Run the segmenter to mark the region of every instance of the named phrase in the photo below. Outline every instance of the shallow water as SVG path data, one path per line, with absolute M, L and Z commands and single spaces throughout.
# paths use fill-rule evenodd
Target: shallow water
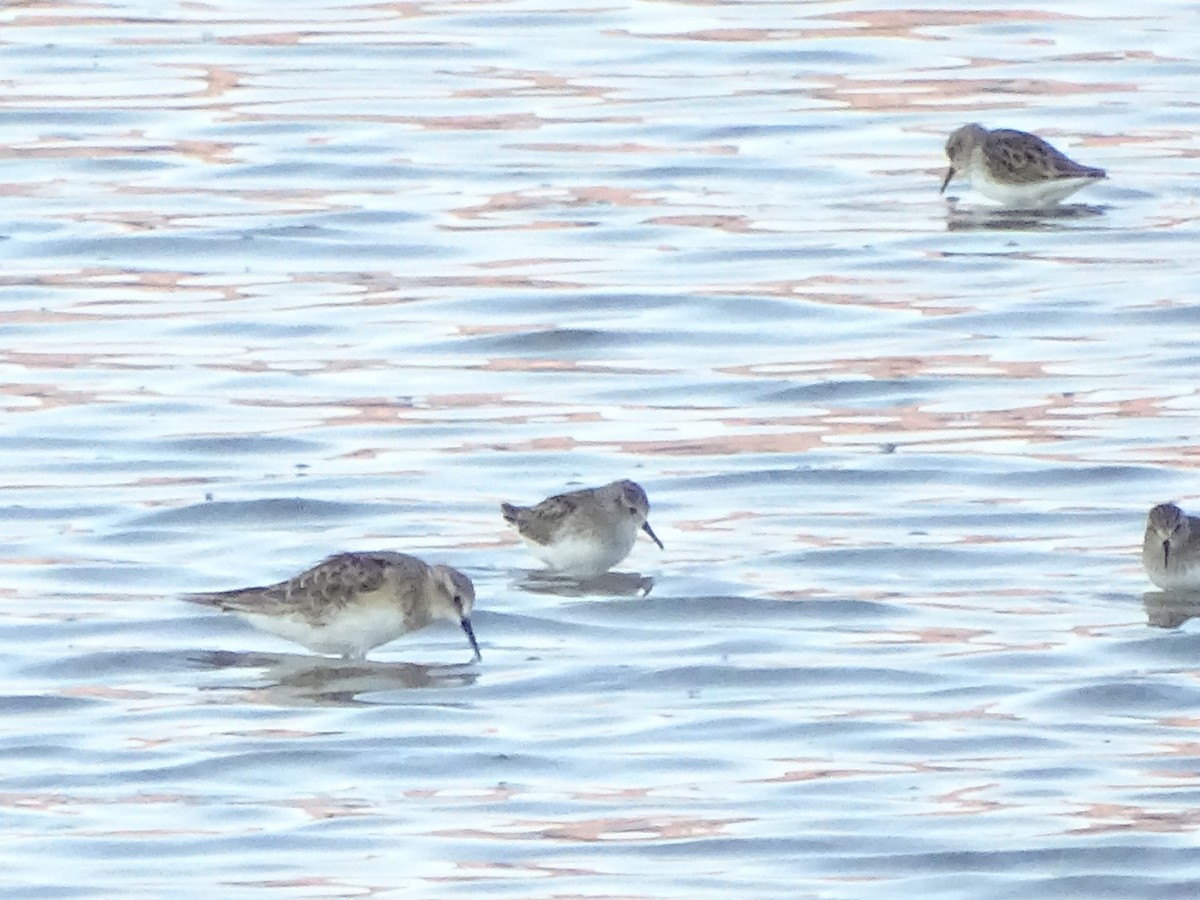
M 1165 498 L 1197 503 L 1197 162 L 1194 17 L 1185 5 L 907 8 L 899 4 L 642 2 L 581 7 L 528 2 L 164 4 L 10 3 L 0 32 L 4 174 L 0 179 L 3 606 L 0 893 L 10 897 L 149 896 L 636 898 L 1181 898 L 1200 887 L 1195 606 L 1148 591 L 1137 557 L 1146 509 Z M 377 650 L 365 664 L 326 660 L 177 599 L 179 593 L 267 582 L 349 547 L 399 549 L 460 566 L 475 580 L 483 664 L 473 667 L 461 631 L 440 625 Z M 616 575 L 587 591 L 546 584 L 496 508 L 620 476 L 646 486 L 664 553 L 642 538 Z M 998 214 L 962 185 L 939 197 L 945 135 L 969 120 L 1036 131 L 1112 177 L 1052 217 Z

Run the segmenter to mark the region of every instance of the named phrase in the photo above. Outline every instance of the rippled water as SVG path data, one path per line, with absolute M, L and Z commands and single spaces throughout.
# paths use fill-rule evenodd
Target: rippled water
M 1150 593 L 1137 556 L 1146 509 L 1163 498 L 1198 507 L 1197 179 L 1195 11 L 1184 4 L 907 7 L 853 2 L 638 2 L 577 7 L 496 0 L 367 4 L 61 2 L 8 3 L 0 36 L 0 286 L 4 603 L 0 894 L 13 897 L 151 896 L 633 898 L 1183 898 L 1200 887 L 1200 689 L 1194 603 Z M 462 634 L 448 624 L 393 642 L 362 664 L 326 660 L 176 599 L 183 592 L 265 582 L 350 547 L 399 549 L 463 567 L 476 582 L 483 664 L 472 668 Z M 621 476 L 646 486 L 664 553 L 645 540 L 596 593 L 547 587 L 496 507 Z M 939 197 L 945 135 L 970 120 L 1035 131 L 1112 176 L 1058 216 L 996 215 L 966 188 Z

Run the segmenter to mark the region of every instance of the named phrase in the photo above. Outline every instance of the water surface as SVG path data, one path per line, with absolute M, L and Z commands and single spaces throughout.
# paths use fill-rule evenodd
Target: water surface
M 2 15 L 0 220 L 2 660 L 1 894 L 12 897 L 159 896 L 598 898 L 1181 898 L 1197 891 L 1199 640 L 1188 601 L 1149 593 L 1137 556 L 1146 509 L 1168 497 L 1200 508 L 1198 427 L 1196 54 L 1192 13 L 1178 4 L 909 7 L 851 2 L 637 2 L 577 7 L 525 2 L 170 4 L 12 3 Z M 463 567 L 477 584 L 481 666 L 449 624 L 392 643 L 361 664 L 324 659 L 178 600 L 178 594 L 282 579 L 336 549 L 397 549 Z M 617 575 L 592 591 L 546 586 L 496 507 L 621 477 L 644 484 L 665 552 L 641 539 Z M 964 186 L 939 197 L 945 135 L 967 120 L 1034 131 L 1112 176 L 1055 216 L 996 214 Z

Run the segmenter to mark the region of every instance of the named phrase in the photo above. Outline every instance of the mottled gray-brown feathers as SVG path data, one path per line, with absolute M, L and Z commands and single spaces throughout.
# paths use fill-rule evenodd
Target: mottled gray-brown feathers
M 595 489 L 586 489 L 552 496 L 531 507 L 521 507 L 506 503 L 500 504 L 504 520 L 516 526 L 522 536 L 536 543 L 543 545 L 553 543 L 565 520 L 578 509 L 585 496 L 590 496 Z
M 1050 178 L 1067 178 L 1080 177 L 1103 178 L 1107 176 L 1103 169 L 1083 165 L 1074 161 L 1045 141 L 1035 135 L 1013 129 L 995 129 L 988 132 L 984 141 L 985 159 L 996 179 L 1014 183 L 1031 183 Z
M 412 590 L 424 581 L 422 576 L 428 565 L 415 557 L 396 552 L 378 551 L 374 552 L 346 552 L 335 554 L 290 579 L 268 586 L 243 588 L 226 591 L 190 595 L 185 599 L 229 611 L 268 615 L 297 614 L 314 624 L 323 622 L 363 594 L 374 592 L 384 585 L 389 566 L 412 576 L 394 579 L 397 585 Z

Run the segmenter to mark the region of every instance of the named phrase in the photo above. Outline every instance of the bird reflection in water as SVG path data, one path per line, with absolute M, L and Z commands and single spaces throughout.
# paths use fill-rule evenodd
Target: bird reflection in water
M 1082 204 L 1072 204 L 1045 209 L 1031 210 L 992 208 L 961 207 L 952 203 L 946 211 L 947 231 L 1032 231 L 1055 230 L 1066 220 L 1081 220 L 1104 215 L 1105 207 Z
M 655 582 L 652 577 L 630 572 L 608 572 L 594 577 L 581 579 L 563 575 L 550 570 L 522 571 L 513 584 L 517 589 L 537 594 L 549 594 L 566 597 L 606 596 L 644 598 L 651 592 Z
M 215 685 L 206 689 L 212 691 L 237 691 L 255 695 L 263 702 L 287 706 L 368 706 L 385 705 L 385 701 L 361 699 L 362 695 L 417 689 L 457 688 L 471 685 L 479 678 L 479 671 L 472 665 L 425 665 L 416 663 L 336 659 L 300 654 L 212 651 L 189 655 L 196 667 L 246 676 L 246 683 Z
M 1177 593 L 1158 591 L 1154 591 L 1143 594 L 1143 602 L 1146 610 L 1148 624 L 1151 626 L 1170 629 L 1179 627 L 1190 619 L 1200 616 L 1200 593 Z

